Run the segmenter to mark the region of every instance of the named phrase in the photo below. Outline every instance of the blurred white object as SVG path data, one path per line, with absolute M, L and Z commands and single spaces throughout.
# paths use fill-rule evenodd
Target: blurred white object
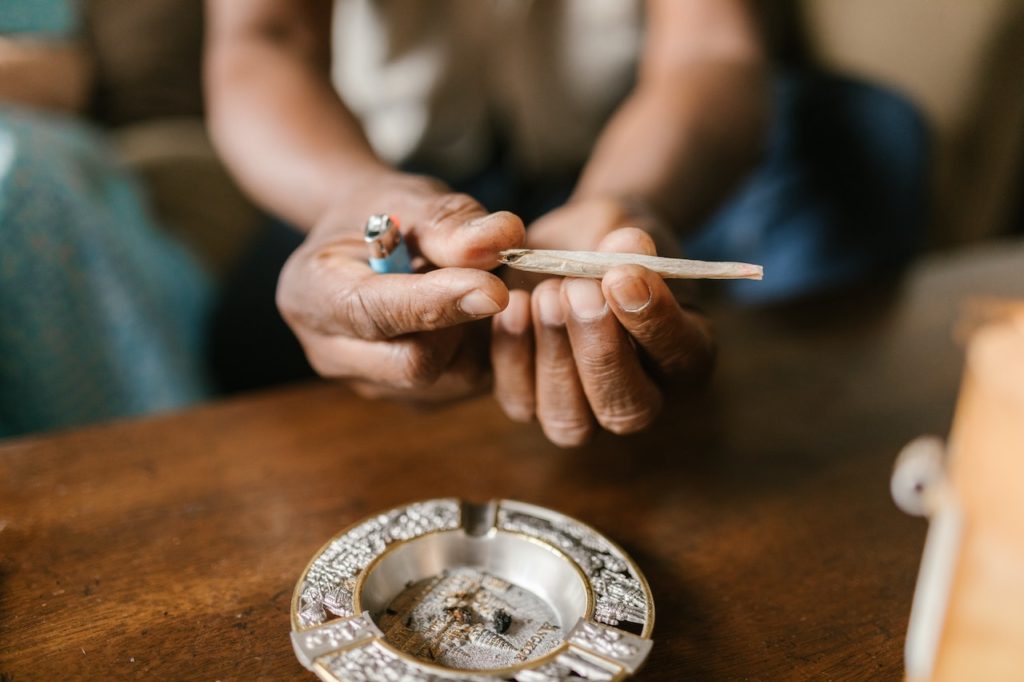
M 900 453 L 896 461 L 891 481 L 891 494 L 898 507 L 907 514 L 915 516 L 927 516 L 934 508 L 935 491 L 943 484 L 945 478 L 943 461 L 945 450 L 945 446 L 942 440 L 935 436 L 922 436 L 907 444 Z
M 913 680 L 931 679 L 946 615 L 962 529 L 962 513 L 945 473 L 945 444 L 939 437 L 923 435 L 906 445 L 897 458 L 890 484 L 891 494 L 897 506 L 907 514 L 928 517 L 930 522 L 914 596 L 904 653 L 907 678 Z
M 997 305 L 985 304 L 985 315 L 975 315 L 973 324 L 960 323 L 967 339 L 966 368 L 944 458 L 941 443 L 933 439 L 916 439 L 898 458 L 892 481 L 893 496 L 902 509 L 928 516 L 930 524 L 913 603 L 905 650 L 906 674 L 908 681 L 1024 680 L 1024 399 L 1024 302 L 1003 301 Z

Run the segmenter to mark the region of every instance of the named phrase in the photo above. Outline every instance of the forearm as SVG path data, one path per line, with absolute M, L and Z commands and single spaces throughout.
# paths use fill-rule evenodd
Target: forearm
M 615 197 L 644 204 L 679 233 L 691 229 L 716 206 L 753 166 L 762 151 L 767 115 L 766 70 L 756 61 L 702 60 L 641 80 L 633 93 L 620 107 L 599 139 L 574 194 L 574 198 Z
M 83 50 L 74 44 L 39 42 L 27 39 L 15 39 L 0 37 L 0 101 L 68 112 L 77 112 L 85 107 L 91 82 L 91 65 Z
M 207 54 L 206 75 L 210 127 L 216 146 L 241 184 L 260 205 L 303 229 L 309 229 L 331 206 L 357 194 L 375 175 L 386 172 L 386 166 L 374 155 L 353 115 L 349 112 L 330 85 L 323 56 L 288 39 L 254 32 L 242 35 L 214 36 Z

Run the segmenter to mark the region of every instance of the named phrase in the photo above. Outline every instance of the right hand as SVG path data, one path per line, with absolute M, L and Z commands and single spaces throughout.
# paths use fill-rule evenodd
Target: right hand
M 690 287 L 683 282 L 670 283 L 640 266 L 613 267 L 601 280 L 550 277 L 537 283 L 518 272 L 505 272 L 506 281 L 525 287 L 512 290 L 507 308 L 494 318 L 491 345 L 495 397 L 508 416 L 517 421 L 538 420 L 549 439 L 562 448 L 585 444 L 598 426 L 619 435 L 642 431 L 653 422 L 667 396 L 703 387 L 713 363 L 715 344 L 710 322 L 688 304 Z M 611 199 L 574 201 L 543 216 L 528 232 L 528 247 L 574 249 L 658 255 L 655 240 L 660 237 L 670 250 L 673 245 L 669 232 L 655 214 Z
M 362 395 L 444 400 L 467 396 L 487 388 L 489 378 L 486 332 L 465 324 L 492 317 L 508 305 L 509 292 L 501 280 L 486 270 L 497 267 L 499 250 L 520 247 L 526 238 L 523 222 L 509 212 L 488 213 L 477 201 L 426 178 L 396 174 L 375 182 L 372 189 L 326 213 L 287 262 L 279 277 L 276 305 L 302 345 L 313 368 L 324 377 L 346 380 Z M 388 213 L 397 217 L 418 274 L 376 274 L 370 267 L 361 229 L 371 213 Z

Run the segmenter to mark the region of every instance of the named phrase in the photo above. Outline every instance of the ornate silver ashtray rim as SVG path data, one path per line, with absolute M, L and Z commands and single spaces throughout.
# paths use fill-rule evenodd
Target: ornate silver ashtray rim
M 399 680 L 403 682 L 557 682 L 568 678 L 617 682 L 635 673 L 649 655 L 655 612 L 650 587 L 636 564 L 620 547 L 590 527 L 570 517 L 539 506 L 510 500 L 497 500 L 481 505 L 463 502 L 455 498 L 441 498 L 403 505 L 354 523 L 325 543 L 308 563 L 296 585 L 291 606 L 292 643 L 299 661 L 321 679 L 348 682 Z M 544 601 L 558 618 L 562 634 L 560 642 L 545 653 L 502 668 L 455 669 L 415 657 L 390 643 L 373 617 L 407 585 L 445 569 L 477 568 L 524 588 Z M 634 632 L 617 627 L 627 622 Z

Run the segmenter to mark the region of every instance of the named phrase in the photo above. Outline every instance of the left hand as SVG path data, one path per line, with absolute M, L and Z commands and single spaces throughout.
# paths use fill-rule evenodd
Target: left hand
M 522 245 L 525 227 L 517 216 L 504 212 L 490 214 L 470 196 L 454 193 L 431 178 L 394 174 L 376 178 L 357 203 L 346 197 L 324 215 L 283 267 L 276 292 L 279 311 L 302 345 L 311 366 L 323 377 L 344 381 L 365 397 L 389 397 L 420 401 L 447 401 L 469 396 L 490 387 L 486 324 L 506 304 L 508 293 L 505 283 L 486 270 L 495 266 L 500 250 Z M 387 207 L 401 216 L 403 232 L 414 263 L 422 265 L 415 274 L 377 274 L 370 268 L 360 223 L 374 206 Z
M 564 447 L 580 446 L 592 436 L 596 423 L 612 433 L 627 434 L 649 427 L 662 407 L 663 393 L 676 387 L 697 384 L 708 374 L 714 354 L 713 336 L 708 318 L 682 304 L 683 292 L 672 290 L 660 277 L 640 266 L 622 266 L 609 271 L 601 281 L 581 278 L 550 278 L 542 281 L 531 290 L 512 289 L 507 308 L 493 319 L 491 352 L 495 396 L 509 417 L 521 422 L 537 418 L 549 440 Z M 657 255 L 654 235 L 668 235 L 650 216 L 639 216 L 613 200 L 573 202 L 541 218 L 527 233 L 527 247 L 596 250 Z M 520 272 L 509 271 L 505 277 L 510 287 L 533 283 Z M 621 225 L 641 223 L 645 229 Z

